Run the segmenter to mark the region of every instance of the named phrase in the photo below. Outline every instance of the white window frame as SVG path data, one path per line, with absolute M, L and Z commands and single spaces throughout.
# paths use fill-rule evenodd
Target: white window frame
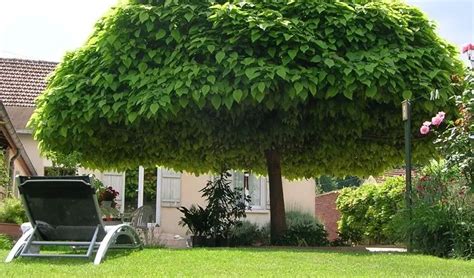
M 250 205 L 251 209 L 246 211 L 250 212 L 256 210 L 254 211 L 268 210 L 269 206 L 268 183 L 268 178 L 263 176 L 260 176 L 250 173 L 249 180 L 250 176 L 254 175 L 255 176 L 257 180 L 257 184 L 259 185 L 260 193 L 260 205 L 254 205 L 250 203 Z M 236 188 L 235 179 L 234 181 L 235 173 L 242 173 L 241 171 L 237 171 L 231 170 L 232 176 L 232 181 L 231 183 L 232 189 Z M 243 188 L 243 183 L 242 186 Z

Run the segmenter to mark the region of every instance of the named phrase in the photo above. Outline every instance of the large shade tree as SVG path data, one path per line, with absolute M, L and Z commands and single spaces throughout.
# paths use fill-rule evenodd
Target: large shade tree
M 82 165 L 100 169 L 109 168 L 122 169 L 144 165 L 162 165 L 195 173 L 204 173 L 224 166 L 230 169 L 244 169 L 269 175 L 270 188 L 272 241 L 276 242 L 285 230 L 284 207 L 281 175 L 291 178 L 316 176 L 320 174 L 341 175 L 369 175 L 401 163 L 403 158 L 403 134 L 400 103 L 404 99 L 417 99 L 413 118 L 420 121 L 441 107 L 447 109 L 453 90 L 450 86 L 451 76 L 461 71 L 456 50 L 437 36 L 432 23 L 418 10 L 396 1 L 276 0 L 233 1 L 191 0 L 132 0 L 122 2 L 112 9 L 96 24 L 94 32 L 82 48 L 66 55 L 50 79 L 46 91 L 39 99 L 32 123 L 42 150 L 60 153 L 80 153 Z M 429 140 L 417 140 L 414 147 L 415 158 L 432 150 Z M 429 100 L 436 89 L 440 96 L 435 100 Z

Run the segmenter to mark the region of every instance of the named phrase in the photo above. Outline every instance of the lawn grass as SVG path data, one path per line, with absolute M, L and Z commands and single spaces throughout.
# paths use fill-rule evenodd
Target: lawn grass
M 429 256 L 406 254 L 379 254 L 356 252 L 346 252 L 346 253 L 308 249 L 276 248 L 226 248 L 204 249 L 196 248 L 183 250 L 161 249 L 148 249 L 126 253 L 121 252 L 110 255 L 107 260 L 98 266 L 93 265 L 91 261 L 68 259 L 46 259 L 20 258 L 9 264 L 0 263 L 0 277 L 7 277 L 137 277 L 186 276 L 199 277 L 203 276 L 238 277 L 258 276 L 297 277 L 305 276 L 318 277 L 361 277 L 412 277 L 416 276 L 429 277 L 474 277 L 474 261 L 449 260 Z M 3 262 L 8 250 L 0 250 L 0 258 Z

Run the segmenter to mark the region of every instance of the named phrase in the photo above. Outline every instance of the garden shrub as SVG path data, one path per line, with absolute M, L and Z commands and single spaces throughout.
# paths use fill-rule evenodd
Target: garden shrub
M 179 223 L 181 226 L 186 227 L 196 236 L 202 236 L 214 240 L 217 246 L 225 245 L 229 244 L 230 234 L 233 228 L 241 222 L 240 218 L 246 218 L 245 208 L 246 209 L 245 203 L 250 201 L 248 196 L 243 196 L 240 190 L 231 188 L 231 183 L 230 179 L 231 175 L 228 171 L 223 171 L 216 177 L 208 181 L 205 186 L 200 191 L 207 204 L 205 208 L 199 206 L 193 206 L 189 209 L 183 206 L 177 209 L 184 214 Z
M 12 248 L 13 246 L 13 242 L 11 238 L 6 235 L 2 234 L 0 234 L 0 250 L 4 249 L 8 250 Z
M 14 223 L 19 224 L 23 223 L 27 221 L 27 218 L 26 213 L 20 200 L 15 198 L 5 198 L 0 205 L 0 222 L 7 223 Z
M 411 220 L 407 210 L 400 211 L 394 220 L 393 225 L 400 240 L 408 243 L 411 235 L 411 246 L 416 251 L 442 257 L 451 257 L 472 258 L 474 254 L 474 202 L 473 194 L 469 191 L 468 182 L 460 173 L 457 167 L 447 168 L 444 163 L 432 162 L 429 166 L 423 169 L 421 177 L 415 179 L 415 185 L 412 197 L 413 203 Z
M 372 243 L 389 243 L 393 242 L 392 236 L 393 232 L 391 221 L 396 212 L 403 207 L 403 203 L 404 197 L 403 193 L 405 185 L 403 177 L 393 177 L 388 179 L 382 184 L 365 184 L 358 188 L 345 188 L 341 190 L 336 202 L 337 208 L 341 214 L 341 218 L 338 223 L 338 227 L 341 239 L 357 243 L 365 242 Z
M 257 224 L 247 221 L 243 221 L 239 224 L 234 226 L 230 233 L 231 244 L 237 246 L 265 245 L 269 244 L 269 232 L 264 228 L 260 228 Z
M 283 237 L 282 243 L 283 245 L 302 246 L 323 246 L 328 245 L 327 233 L 324 228 L 324 227 L 314 216 L 309 213 L 302 212 L 298 211 L 290 211 L 286 213 L 287 229 Z

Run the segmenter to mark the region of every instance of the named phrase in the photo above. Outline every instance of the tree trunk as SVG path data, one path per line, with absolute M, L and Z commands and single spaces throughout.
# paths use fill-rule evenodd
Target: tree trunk
M 285 210 L 283 193 L 282 182 L 281 170 L 280 153 L 276 150 L 266 150 L 265 155 L 267 163 L 268 175 L 269 179 L 270 197 L 271 228 L 271 241 L 272 245 L 279 244 L 284 234 L 286 229 Z

